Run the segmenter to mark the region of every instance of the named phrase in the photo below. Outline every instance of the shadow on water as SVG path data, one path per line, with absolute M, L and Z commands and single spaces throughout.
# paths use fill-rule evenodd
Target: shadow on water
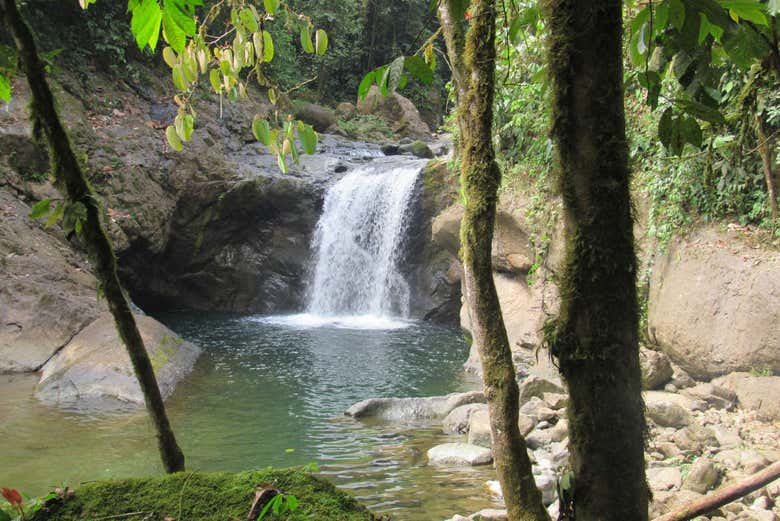
M 456 440 L 441 433 L 439 425 L 359 422 L 343 416 L 343 411 L 355 402 L 372 396 L 428 396 L 475 388 L 477 383 L 463 375 L 461 365 L 469 350 L 459 331 L 406 321 L 391 329 L 370 329 L 370 324 L 301 323 L 302 318 L 268 318 L 178 313 L 158 317 L 185 338 L 200 344 L 204 351 L 193 372 L 166 402 L 174 427 L 185 452 L 189 469 L 211 471 L 299 465 L 317 462 L 321 474 L 352 493 L 374 510 L 393 513 L 394 519 L 410 521 L 440 519 L 492 506 L 483 489 L 483 482 L 494 477 L 492 468 L 442 469 L 426 465 L 425 451 L 435 444 Z M 161 471 L 152 432 L 142 410 L 111 412 L 65 411 L 43 405 L 31 397 L 36 375 L 0 375 L 0 454 L 0 483 L 37 495 L 50 487 L 112 477 L 142 475 Z

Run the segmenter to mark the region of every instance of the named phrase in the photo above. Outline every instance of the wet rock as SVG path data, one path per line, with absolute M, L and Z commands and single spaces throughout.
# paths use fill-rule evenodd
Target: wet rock
M 723 387 L 735 393 L 741 406 L 747 409 L 756 411 L 762 419 L 769 421 L 780 419 L 780 376 L 754 376 L 748 373 L 737 372 L 713 380 L 713 384 Z
M 318 132 L 323 132 L 337 123 L 336 115 L 331 109 L 312 103 L 304 103 L 295 107 L 294 114 L 296 118 L 310 125 Z
M 488 464 L 492 462 L 492 454 L 490 449 L 474 445 L 463 443 L 446 443 L 434 447 L 428 450 L 427 454 L 429 464 L 440 466 L 472 466 Z
M 715 487 L 720 476 L 719 470 L 711 460 L 705 457 L 701 457 L 695 461 L 689 470 L 688 474 L 682 486 L 685 489 L 690 490 L 705 495 L 707 491 Z
M 647 478 L 652 490 L 665 491 L 681 489 L 682 481 L 682 476 L 680 470 L 675 467 L 656 467 L 647 469 Z
M 44 366 L 36 392 L 37 397 L 47 403 L 90 407 L 101 406 L 101 402 L 114 400 L 143 406 L 144 398 L 125 348 L 119 339 L 112 316 L 105 313 L 78 334 Z M 165 326 L 148 316 L 135 315 L 135 319 L 154 368 L 161 394 L 165 398 L 172 393 L 177 383 L 190 372 L 200 352 L 198 347 L 183 340 Z
M 680 428 L 690 424 L 693 420 L 688 408 L 683 407 L 679 403 L 678 395 L 670 393 L 652 391 L 645 393 L 645 401 L 647 412 L 647 416 L 657 425 L 664 427 Z
M 475 412 L 483 410 L 487 413 L 487 405 L 473 403 L 457 407 L 448 414 L 443 421 L 443 432 L 450 434 L 465 434 L 469 429 L 470 419 Z
M 355 105 L 351 103 L 347 102 L 342 102 L 337 104 L 336 109 L 336 114 L 340 116 L 348 118 L 354 115 L 357 109 Z
M 371 398 L 354 404 L 344 413 L 355 418 L 373 417 L 386 420 L 398 420 L 402 421 L 420 419 L 443 418 L 458 406 L 469 404 L 486 402 L 484 394 L 480 391 L 472 391 L 463 393 L 454 393 L 444 396 L 417 398 Z
M 396 144 L 384 144 L 379 147 L 382 153 L 388 156 L 397 155 L 401 154 L 400 146 Z

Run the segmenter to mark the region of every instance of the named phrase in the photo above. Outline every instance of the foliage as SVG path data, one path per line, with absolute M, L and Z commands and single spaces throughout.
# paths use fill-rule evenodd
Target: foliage
M 351 138 L 356 140 L 382 142 L 393 136 L 393 132 L 384 119 L 375 115 L 371 115 L 353 114 L 352 116 L 344 118 L 338 118 L 337 123 L 338 127 Z
M 297 502 L 297 509 L 284 513 L 276 514 L 270 506 L 264 520 L 287 519 L 291 521 L 317 519 L 337 519 L 347 521 L 374 521 L 379 520 L 349 495 L 336 489 L 334 485 L 313 476 L 305 469 L 273 470 L 269 469 L 234 473 L 213 473 L 185 472 L 161 476 L 89 483 L 78 488 L 73 498 L 54 502 L 30 519 L 37 521 L 67 521 L 81 519 L 93 519 L 141 511 L 142 515 L 122 517 L 131 521 L 139 521 L 152 511 L 159 520 L 166 516 L 190 521 L 245 518 L 258 485 L 272 485 L 285 493 L 287 506 Z
M 58 491 L 52 492 L 41 498 L 37 498 L 23 497 L 18 490 L 1 487 L 2 495 L 6 505 L 0 504 L 0 521 L 23 521 L 28 519 L 40 510 L 49 501 L 62 498 L 63 494 L 62 491 Z

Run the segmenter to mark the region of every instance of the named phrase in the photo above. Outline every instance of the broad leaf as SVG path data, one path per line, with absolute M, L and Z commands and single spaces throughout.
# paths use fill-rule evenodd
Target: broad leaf
M 140 49 L 144 49 L 147 45 L 153 50 L 156 48 L 163 16 L 163 12 L 156 0 L 139 0 L 134 6 L 132 10 L 131 31 L 135 38 L 136 42 Z
M 7 102 L 10 100 L 11 94 L 11 87 L 10 80 L 4 75 L 0 74 L 0 100 Z
M 766 15 L 766 7 L 761 3 L 756 0 L 717 0 L 718 4 L 729 11 L 730 16 L 737 21 L 743 19 L 760 25 L 767 26 L 768 22 Z
M 311 34 L 308 25 L 304 25 L 301 29 L 300 36 L 301 46 L 305 52 L 311 54 L 315 52 L 315 48 L 311 38 Z
M 33 219 L 37 219 L 45 215 L 50 212 L 52 200 L 50 199 L 43 199 L 34 205 L 31 210 L 30 217 Z
M 265 146 L 269 146 L 272 140 L 271 135 L 269 122 L 257 116 L 253 119 L 252 127 L 252 131 L 255 138 Z
M 313 154 L 316 152 L 318 137 L 316 133 L 311 126 L 299 121 L 298 124 L 298 135 L 303 149 L 306 154 Z
M 166 129 L 165 134 L 169 144 L 173 150 L 178 151 L 183 151 L 183 145 L 174 127 L 169 125 Z
M 371 71 L 364 76 L 361 81 L 358 88 L 358 99 L 360 100 L 365 99 L 370 89 L 375 80 L 375 71 Z
M 433 82 L 434 74 L 432 70 L 421 56 L 409 56 L 405 58 L 404 67 L 410 74 L 428 86 Z
M 318 29 L 315 34 L 315 46 L 316 54 L 320 56 L 324 55 L 326 53 L 328 46 L 328 37 L 326 32 L 322 29 Z
M 401 56 L 392 61 L 388 68 L 387 81 L 387 86 L 386 86 L 388 93 L 392 93 L 398 88 L 402 73 L 403 73 L 405 61 L 405 57 Z
M 279 0 L 264 0 L 264 5 L 266 12 L 270 15 L 275 15 L 278 10 L 280 4 Z
M 258 54 L 258 58 L 261 55 L 264 62 L 272 62 L 274 55 L 274 45 L 273 40 L 271 35 L 268 31 L 264 30 L 262 32 L 262 55 Z
M 716 109 L 692 100 L 680 99 L 674 100 L 675 104 L 688 114 L 702 120 L 717 124 L 721 124 L 725 123 L 725 119 L 719 110 Z

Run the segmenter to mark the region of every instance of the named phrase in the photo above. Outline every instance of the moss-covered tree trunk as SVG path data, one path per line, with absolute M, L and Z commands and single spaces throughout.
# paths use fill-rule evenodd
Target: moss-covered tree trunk
M 87 218 L 83 225 L 83 237 L 90 253 L 96 276 L 113 317 L 120 337 L 125 345 L 145 399 L 147 409 L 156 428 L 162 462 L 167 472 L 184 471 L 184 456 L 176 441 L 166 413 L 153 368 L 117 275 L 115 256 L 111 244 L 100 223 L 100 208 L 82 171 L 57 112 L 54 99 L 45 77 L 44 67 L 39 58 L 32 34 L 18 11 L 14 0 L 0 0 L 0 16 L 13 38 L 17 47 L 21 64 L 32 93 L 31 107 L 34 126 L 43 133 L 49 147 L 56 186 L 65 193 L 70 203 L 82 203 L 86 209 Z
M 495 62 L 495 2 L 491 0 L 475 0 L 471 6 L 471 26 L 466 35 L 464 78 L 468 82 L 458 105 L 458 119 L 461 130 L 461 183 L 465 197 L 465 211 L 461 226 L 462 257 L 466 299 L 471 319 L 471 332 L 481 358 L 484 388 L 488 402 L 495 465 L 511 521 L 540 521 L 549 519 L 535 482 L 525 443 L 518 426 L 519 393 L 508 340 L 493 279 L 491 249 L 501 172 L 495 160 L 492 138 Z
M 623 96 L 621 1 L 615 0 L 545 0 L 550 40 L 550 77 L 553 83 L 553 129 L 560 169 L 560 187 L 564 203 L 566 249 L 560 284 L 561 310 L 554 329 L 548 329 L 551 350 L 569 387 L 570 399 L 568 410 L 572 469 L 574 473 L 574 512 L 576 521 L 642 521 L 648 519 L 648 490 L 645 479 L 644 438 L 646 430 L 639 361 L 636 269 Z

